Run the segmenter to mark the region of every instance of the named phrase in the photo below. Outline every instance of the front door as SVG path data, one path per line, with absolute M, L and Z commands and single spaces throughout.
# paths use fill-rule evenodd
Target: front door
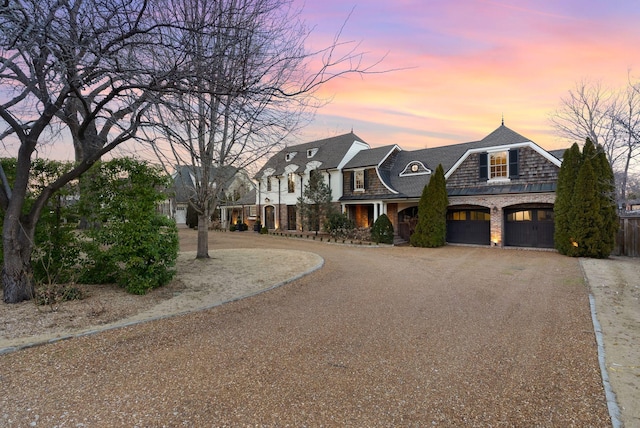
M 266 207 L 265 208 L 265 227 L 268 229 L 275 229 L 275 211 L 273 206 L 268 206 Z
M 288 205 L 287 208 L 288 230 L 296 230 L 297 228 L 297 219 L 296 215 L 297 211 L 297 207 L 294 205 Z

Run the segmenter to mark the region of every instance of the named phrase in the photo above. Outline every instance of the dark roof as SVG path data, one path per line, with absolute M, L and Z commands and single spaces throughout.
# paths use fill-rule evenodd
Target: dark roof
M 556 150 L 548 151 L 550 154 L 560 160 L 562 160 L 564 155 L 564 152 L 568 149 L 558 149 Z
M 395 198 L 420 197 L 423 189 L 429 182 L 431 174 L 407 175 L 399 176 L 411 162 L 419 161 L 434 173 L 439 163 L 442 165 L 445 173 L 452 168 L 461 157 L 469 150 L 522 143 L 531 141 L 531 140 L 502 125 L 481 140 L 471 142 L 411 151 L 400 150 L 395 157 L 393 163 L 388 171 L 379 169 L 382 180 L 399 193 L 391 196 Z M 359 159 L 375 159 L 376 153 L 370 154 L 366 152 L 374 152 L 377 148 L 360 152 L 347 166 L 352 168 L 358 161 L 363 166 L 377 165 L 377 163 L 371 163 L 367 165 Z M 384 149 L 388 150 L 388 146 L 378 149 Z
M 360 142 L 369 145 L 352 132 L 350 133 L 329 138 L 291 146 L 285 148 L 269 159 L 256 175 L 255 179 L 261 177 L 264 171 L 271 168 L 275 171 L 273 175 L 280 176 L 284 174 L 286 165 L 295 165 L 304 170 L 308 163 L 314 161 L 321 163 L 320 169 L 333 169 L 337 168 L 349 150 L 355 142 Z M 307 158 L 307 149 L 318 149 L 317 153 L 311 158 Z M 286 153 L 297 152 L 291 161 L 286 161 Z
M 202 169 L 198 166 L 177 166 L 174 178 L 174 184 L 173 188 L 175 193 L 175 200 L 179 203 L 185 203 L 189 201 L 190 196 L 194 194 L 195 184 L 191 177 L 193 176 L 197 181 L 201 181 Z M 227 186 L 233 179 L 238 169 L 232 166 L 224 166 L 222 167 L 213 167 L 210 179 L 211 183 L 215 182 L 219 185 L 223 187 Z
M 252 189 L 236 201 L 220 201 L 220 206 L 233 207 L 252 205 L 256 205 L 256 189 L 252 187 Z
M 512 144 L 530 141 L 530 140 L 502 125 L 481 140 L 470 142 L 413 151 L 401 151 L 397 156 L 389 174 L 389 182 L 392 188 L 399 192 L 398 197 L 419 197 L 424 187 L 429 182 L 431 175 L 399 175 L 410 162 L 419 161 L 434 173 L 439 163 L 443 166 L 445 173 L 454 166 L 457 161 L 469 150 L 474 149 Z
M 509 185 L 483 186 L 476 187 L 458 188 L 448 188 L 447 192 L 449 196 L 460 196 L 504 194 L 523 193 L 539 193 L 554 192 L 557 187 L 557 183 L 554 182 L 550 183 L 517 184 Z
M 385 159 L 393 149 L 398 147 L 395 145 L 389 145 L 387 146 L 380 147 L 359 151 L 344 167 L 344 169 L 368 167 L 373 166 L 378 166 L 381 161 Z

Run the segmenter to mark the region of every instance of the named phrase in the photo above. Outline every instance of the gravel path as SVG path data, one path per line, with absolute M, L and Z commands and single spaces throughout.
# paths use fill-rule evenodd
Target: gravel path
M 283 248 L 317 252 L 326 260 L 323 269 L 275 290 L 206 311 L 160 320 L 0 356 L 0 426 L 105 426 L 173 427 L 178 426 L 575 426 L 610 427 L 599 368 L 587 290 L 577 261 L 549 252 L 510 251 L 467 247 L 449 247 L 433 250 L 402 247 L 362 248 L 248 234 L 212 234 L 211 248 Z M 182 251 L 193 250 L 194 240 L 182 241 Z

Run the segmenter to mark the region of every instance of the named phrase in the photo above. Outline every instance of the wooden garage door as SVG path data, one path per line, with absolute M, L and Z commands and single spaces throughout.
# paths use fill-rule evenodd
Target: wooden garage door
M 487 209 L 452 209 L 447 212 L 447 242 L 452 243 L 477 244 L 480 245 L 490 245 L 490 215 L 488 207 Z
M 552 208 L 529 208 L 527 209 L 517 209 L 505 210 L 505 246 L 511 246 L 549 248 L 554 248 L 554 220 Z

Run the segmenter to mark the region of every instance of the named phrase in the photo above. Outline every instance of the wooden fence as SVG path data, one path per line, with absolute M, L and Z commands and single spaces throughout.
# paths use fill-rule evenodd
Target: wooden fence
M 615 255 L 634 257 L 640 257 L 640 217 L 637 216 L 633 217 L 623 217 L 620 218 L 620 227 L 617 235 L 615 247 L 613 253 Z

